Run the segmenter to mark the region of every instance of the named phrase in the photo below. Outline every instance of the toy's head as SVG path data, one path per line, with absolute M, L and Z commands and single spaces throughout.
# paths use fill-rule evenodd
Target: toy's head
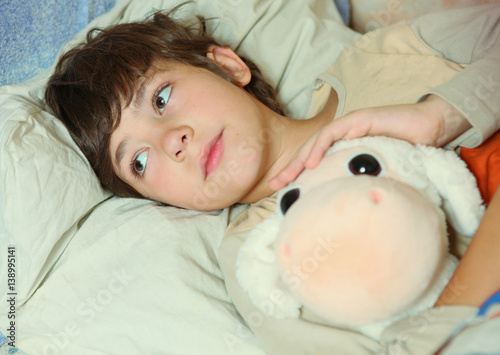
M 280 212 L 284 214 L 277 242 L 278 263 L 291 290 L 307 307 L 335 323 L 344 323 L 347 318 L 349 325 L 360 325 L 393 317 L 409 307 L 422 295 L 433 279 L 448 250 L 446 227 L 442 210 L 413 187 L 401 181 L 396 170 L 398 163 L 393 161 L 379 150 L 369 146 L 355 146 L 327 155 L 316 169 L 305 171 L 280 197 Z
M 449 197 L 437 185 L 447 184 L 471 193 L 466 187 L 450 180 L 456 172 L 456 165 L 442 168 L 436 184 L 428 170 L 437 164 L 432 160 L 446 158 L 453 153 L 434 149 L 422 150 L 406 142 L 382 137 L 369 137 L 361 139 L 337 143 L 316 169 L 304 171 L 295 182 L 281 192 L 279 200 L 279 211 L 283 216 L 276 243 L 277 260 L 285 281 L 292 292 L 309 308 L 332 322 L 353 325 L 360 325 L 392 318 L 415 303 L 431 285 L 447 255 L 448 245 L 445 217 L 441 208 L 441 197 Z M 454 163 L 463 168 L 457 158 Z
M 306 170 L 291 184 L 279 192 L 276 214 L 260 227 L 260 234 L 271 233 L 266 240 L 275 253 L 274 267 L 277 262 L 279 276 L 298 303 L 330 322 L 350 326 L 359 326 L 391 319 L 420 301 L 440 278 L 448 254 L 447 219 L 459 233 L 472 237 L 484 210 L 474 178 L 454 152 L 423 146 L 416 146 L 404 141 L 383 137 L 366 137 L 349 141 L 340 141 L 335 144 L 315 169 Z M 254 269 L 247 278 L 266 273 L 261 269 Z M 253 259 L 260 258 L 261 251 L 254 251 Z M 249 264 L 251 259 L 241 259 L 240 265 Z M 250 294 L 258 295 L 247 285 Z M 283 307 L 283 314 L 291 314 Z M 248 240 L 248 251 L 253 241 Z

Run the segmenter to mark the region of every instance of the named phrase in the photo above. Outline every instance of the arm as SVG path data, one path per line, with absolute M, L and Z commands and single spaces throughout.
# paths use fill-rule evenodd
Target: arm
M 421 42 L 437 55 L 458 63 L 468 65 L 465 69 L 456 75 L 448 82 L 432 89 L 427 94 L 433 94 L 441 97 L 466 117 L 472 127 L 452 141 L 447 143 L 452 147 L 461 146 L 473 148 L 479 145 L 500 128 L 500 103 L 498 99 L 500 95 L 500 73 L 498 69 L 500 65 L 500 3 L 451 11 L 447 13 L 435 13 L 424 16 L 409 22 L 410 27 Z
M 484 301 L 500 288 L 500 239 L 498 235 L 498 230 L 500 230 L 500 187 L 496 192 L 482 220 L 480 225 L 469 246 L 466 252 L 447 286 L 436 303 L 436 306 L 449 305 L 467 305 L 479 307 Z
M 438 96 L 431 94 L 425 100 L 415 104 L 394 105 L 363 109 L 352 112 L 335 120 L 313 135 L 300 149 L 289 165 L 269 182 L 271 188 L 277 190 L 285 186 L 299 175 L 305 167 L 311 169 L 318 165 L 324 154 L 335 141 L 342 139 L 351 139 L 368 136 L 384 135 L 406 140 L 410 142 L 436 146 L 442 146 L 449 142 L 468 130 L 471 126 L 463 114 L 443 99 Z
M 429 14 L 411 22 L 410 25 L 416 36 L 433 52 L 450 60 L 471 64 L 447 83 L 439 86 L 422 95 L 421 99 L 415 104 L 388 106 L 358 110 L 342 117 L 327 125 L 304 145 L 286 168 L 270 181 L 270 186 L 274 189 L 279 189 L 296 178 L 304 168 L 314 168 L 334 141 L 346 138 L 350 139 L 367 135 L 385 135 L 407 140 L 411 142 L 437 146 L 448 145 L 452 148 L 458 146 L 475 147 L 485 140 L 495 131 L 500 128 L 500 101 L 495 99 L 500 97 L 500 73 L 497 69 L 500 65 L 500 4 L 477 7 L 467 11 L 461 9 L 444 13 Z

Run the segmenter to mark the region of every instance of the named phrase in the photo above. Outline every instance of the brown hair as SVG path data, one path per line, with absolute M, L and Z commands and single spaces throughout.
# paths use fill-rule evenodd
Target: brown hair
M 87 35 L 86 41 L 64 54 L 60 59 L 53 74 L 49 80 L 45 94 L 46 102 L 56 116 L 65 124 L 73 139 L 86 157 L 103 186 L 119 196 L 126 197 L 142 197 L 138 192 L 118 177 L 114 171 L 109 150 L 110 135 L 120 123 L 122 104 L 129 105 L 133 99 L 138 82 L 153 65 L 155 61 L 163 60 L 174 61 L 209 70 L 231 82 L 231 77 L 205 56 L 211 45 L 219 45 L 207 32 L 205 19 L 198 16 L 197 26 L 185 26 L 173 20 L 172 15 L 182 4 L 167 13 L 157 12 L 149 19 L 142 21 L 116 25 L 105 29 L 91 29 Z M 276 100 L 274 90 L 264 79 L 257 66 L 247 58 L 241 58 L 251 70 L 252 80 L 244 89 L 277 113 L 284 114 Z

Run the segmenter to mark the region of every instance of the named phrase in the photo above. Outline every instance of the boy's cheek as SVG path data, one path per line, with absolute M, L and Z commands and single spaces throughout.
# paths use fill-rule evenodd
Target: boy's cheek
M 244 141 L 239 144 L 237 150 L 239 160 L 240 159 L 249 163 L 253 161 L 255 161 L 255 159 L 259 151 L 256 146 L 246 141 Z
M 232 160 L 230 161 L 229 161 L 226 167 L 227 171 L 228 172 L 230 176 L 235 177 L 239 176 L 242 172 L 241 165 L 239 165 L 236 161 Z

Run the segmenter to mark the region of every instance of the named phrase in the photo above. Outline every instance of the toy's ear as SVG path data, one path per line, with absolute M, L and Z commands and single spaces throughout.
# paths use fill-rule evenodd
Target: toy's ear
M 443 208 L 451 224 L 457 232 L 465 236 L 472 237 L 477 229 L 485 210 L 475 178 L 469 170 L 464 162 L 459 158 L 455 152 L 427 146 L 417 146 L 418 151 L 422 153 L 422 161 L 428 177 L 438 191 L 443 199 Z
M 299 317 L 300 313 L 301 304 L 283 284 L 281 280 L 281 274 L 276 263 L 276 255 L 274 247 L 275 242 L 283 216 L 279 213 L 273 213 L 253 229 L 241 247 L 238 256 L 236 264 L 236 274 L 238 281 L 255 306 L 264 314 L 278 318 L 295 318 Z

